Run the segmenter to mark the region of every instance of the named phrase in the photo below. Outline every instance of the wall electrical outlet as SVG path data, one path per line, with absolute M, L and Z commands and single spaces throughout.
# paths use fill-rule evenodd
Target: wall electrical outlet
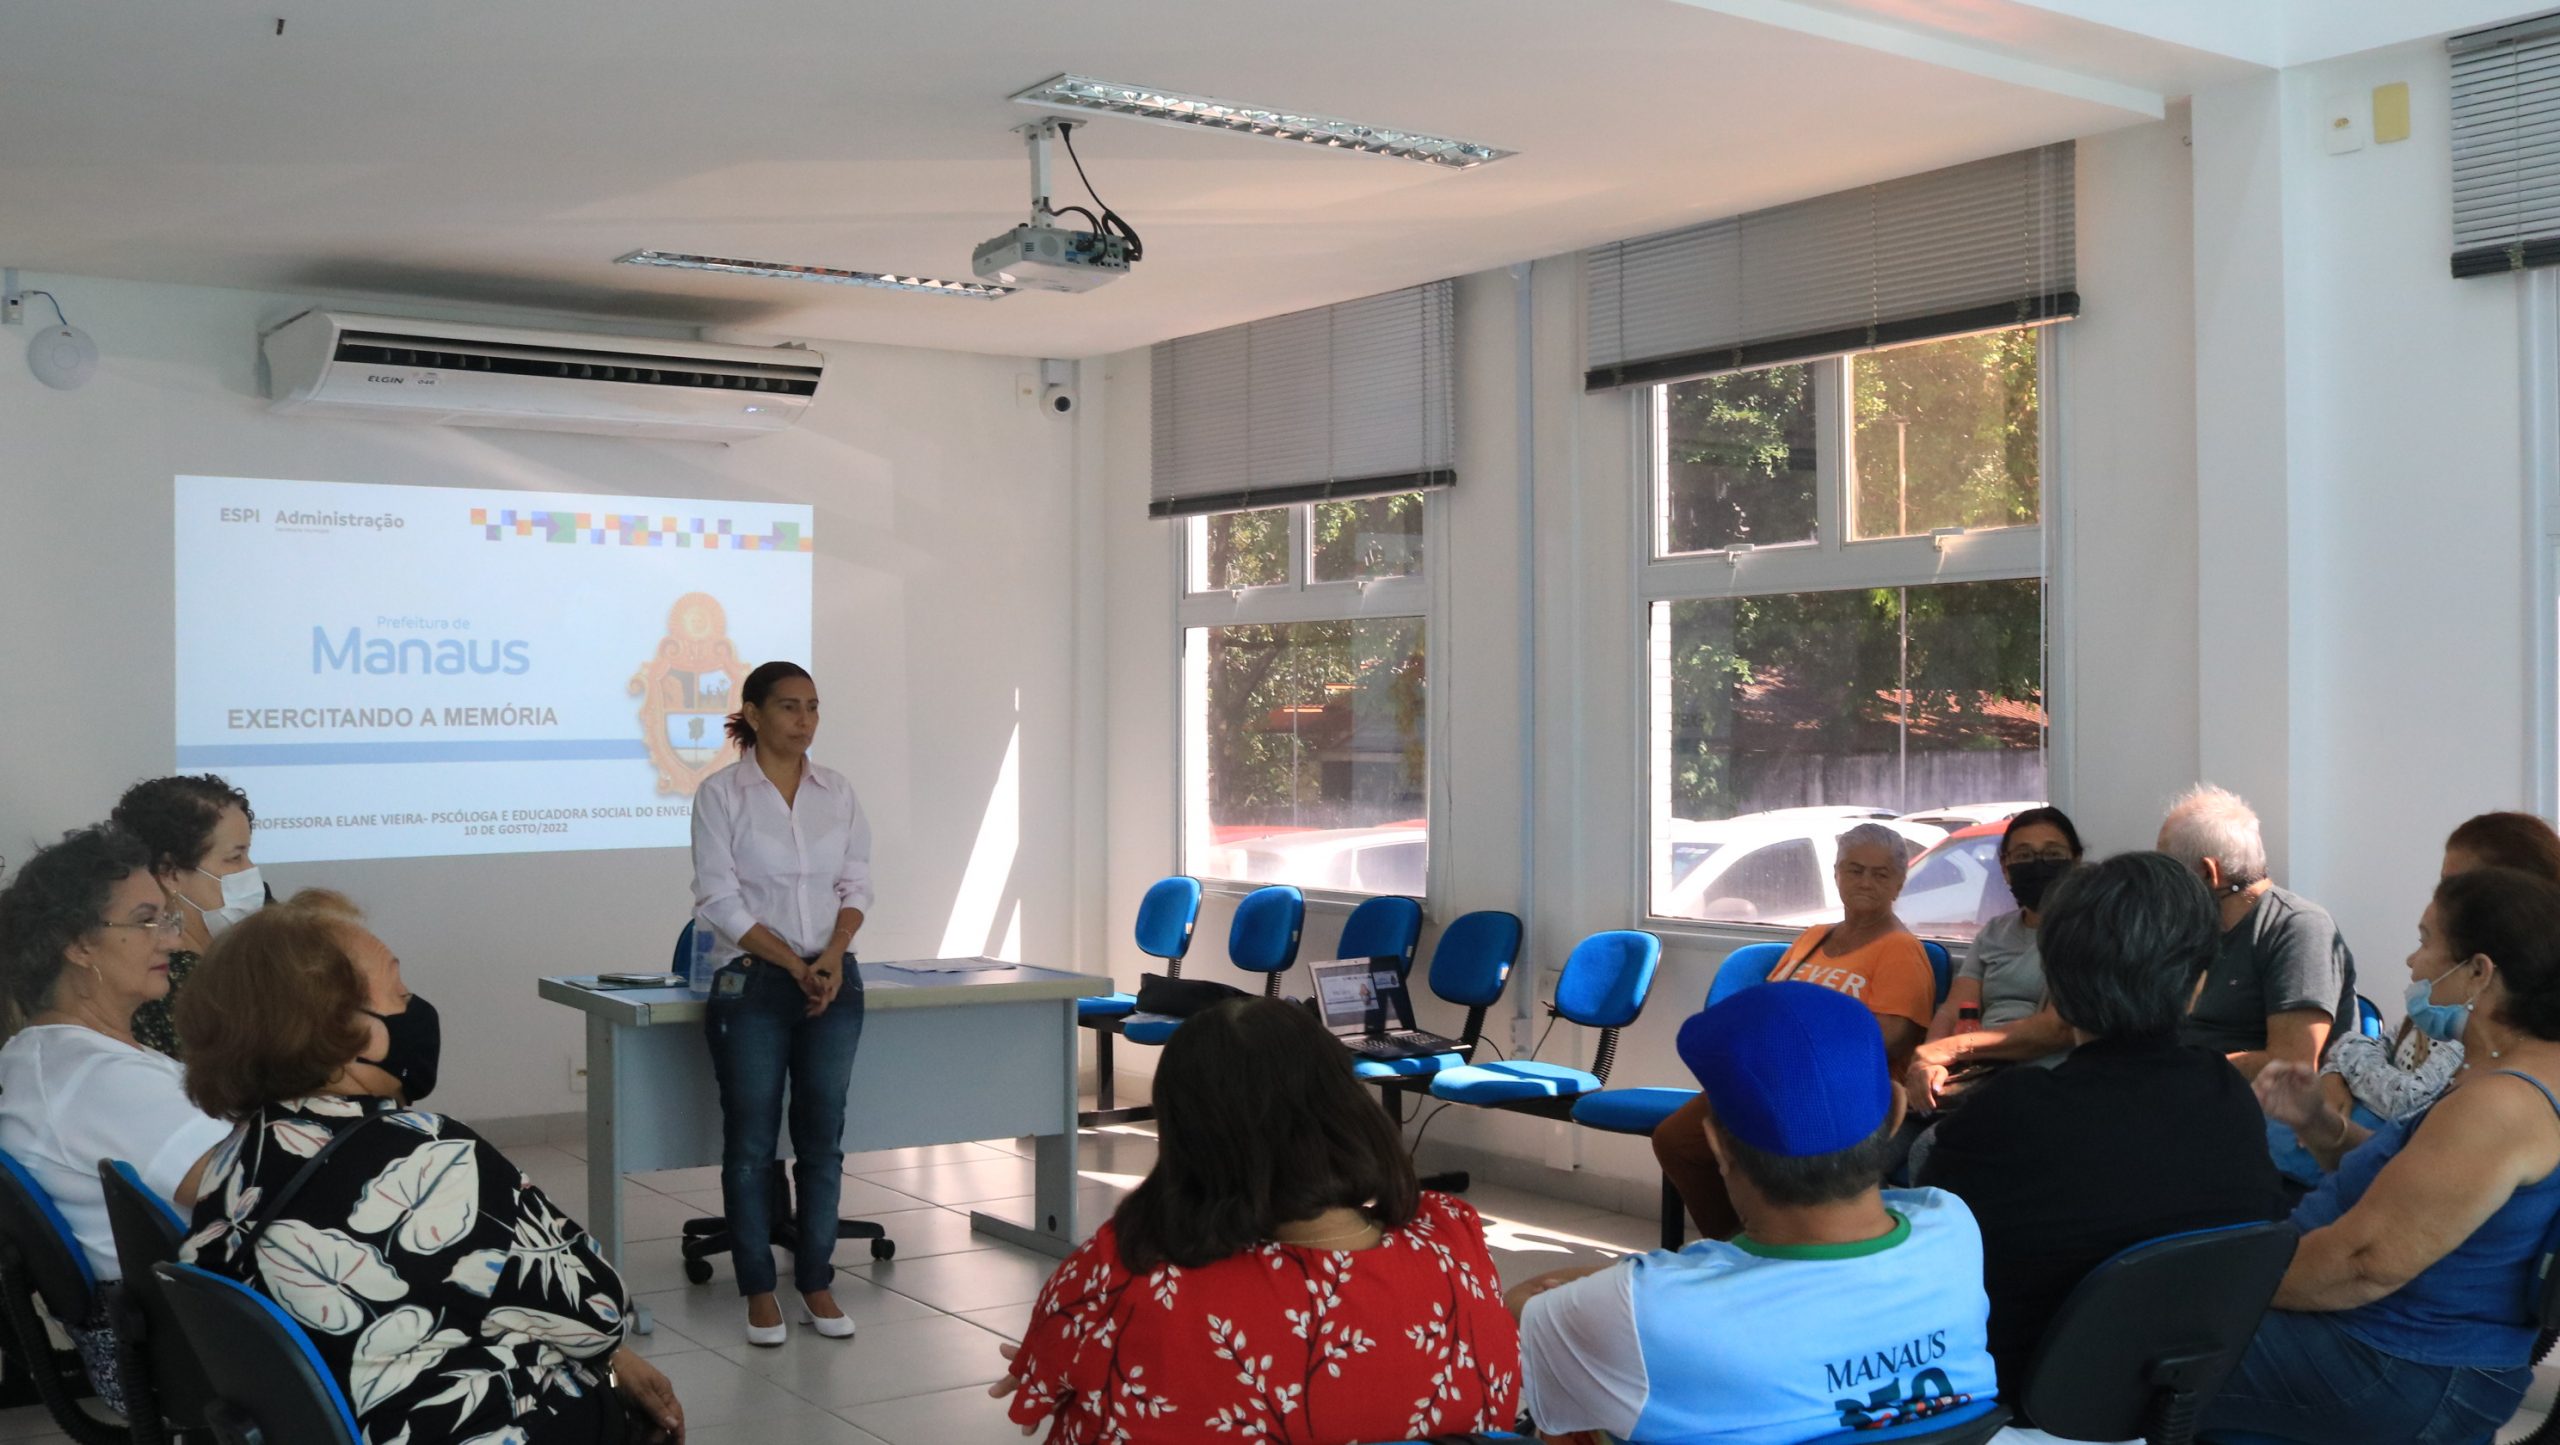
M 581 1094 L 586 1091 L 588 1079 L 588 1071 L 582 1058 L 575 1054 L 570 1054 L 566 1061 L 569 1092 Z

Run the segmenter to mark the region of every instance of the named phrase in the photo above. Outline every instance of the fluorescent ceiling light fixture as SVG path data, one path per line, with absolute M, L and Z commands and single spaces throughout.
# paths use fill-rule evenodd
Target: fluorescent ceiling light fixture
M 1016 288 L 973 281 L 960 281 L 667 252 L 645 249 L 617 257 L 617 263 L 745 276 L 802 281 L 978 299 L 999 299 L 1013 293 Z
M 1514 155 L 1514 151 L 1417 132 L 1370 126 L 1341 119 L 1244 105 L 1206 97 L 1063 74 L 1012 95 L 1011 100 L 1040 107 L 1104 113 L 1167 124 L 1202 126 L 1312 145 L 1395 157 L 1463 170 Z

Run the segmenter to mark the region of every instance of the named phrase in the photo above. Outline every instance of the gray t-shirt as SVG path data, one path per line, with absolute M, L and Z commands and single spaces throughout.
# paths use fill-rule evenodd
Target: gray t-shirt
M 2265 1048 L 2269 1015 L 2318 1008 L 2332 1013 L 2333 1028 L 2350 1027 L 2355 1016 L 2353 960 L 2331 916 L 2324 908 L 2281 887 L 2270 887 L 2241 921 L 2223 934 L 2218 955 L 2208 970 L 2181 1033 L 2182 1041 L 2229 1053 Z
M 2004 1026 L 2034 1014 L 2043 1005 L 2045 985 L 2035 931 L 2024 923 L 2021 912 L 2013 910 L 1983 923 L 1964 956 L 1958 976 L 1980 980 L 1982 995 L 1982 1024 L 1987 1027 Z

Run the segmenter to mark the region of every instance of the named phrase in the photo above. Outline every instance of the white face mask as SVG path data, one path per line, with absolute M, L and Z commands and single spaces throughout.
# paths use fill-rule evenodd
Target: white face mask
M 265 899 L 265 888 L 258 868 L 254 865 L 242 871 L 226 875 L 215 875 L 200 869 L 195 870 L 221 885 L 222 906 L 211 910 L 198 908 L 209 936 L 217 934 L 263 907 Z

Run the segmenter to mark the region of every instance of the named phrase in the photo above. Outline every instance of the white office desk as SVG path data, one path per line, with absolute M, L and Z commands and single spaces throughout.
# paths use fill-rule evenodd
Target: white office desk
M 1030 1136 L 1035 1139 L 1035 1213 L 1027 1225 L 973 1210 L 972 1229 L 1062 1257 L 1082 1241 L 1077 1224 L 1077 998 L 1111 993 L 1108 978 L 1018 965 L 965 973 L 916 972 L 963 959 L 860 963 L 867 1016 L 849 1087 L 844 1143 L 847 1152 Z M 608 1260 L 622 1262 L 621 1176 L 628 1172 L 717 1165 L 723 1148 L 721 1116 L 704 1028 L 707 1000 L 685 988 L 597 989 L 590 976 L 541 978 L 539 995 L 587 1016 L 587 1228 Z M 789 1152 L 787 1127 L 777 1149 Z

